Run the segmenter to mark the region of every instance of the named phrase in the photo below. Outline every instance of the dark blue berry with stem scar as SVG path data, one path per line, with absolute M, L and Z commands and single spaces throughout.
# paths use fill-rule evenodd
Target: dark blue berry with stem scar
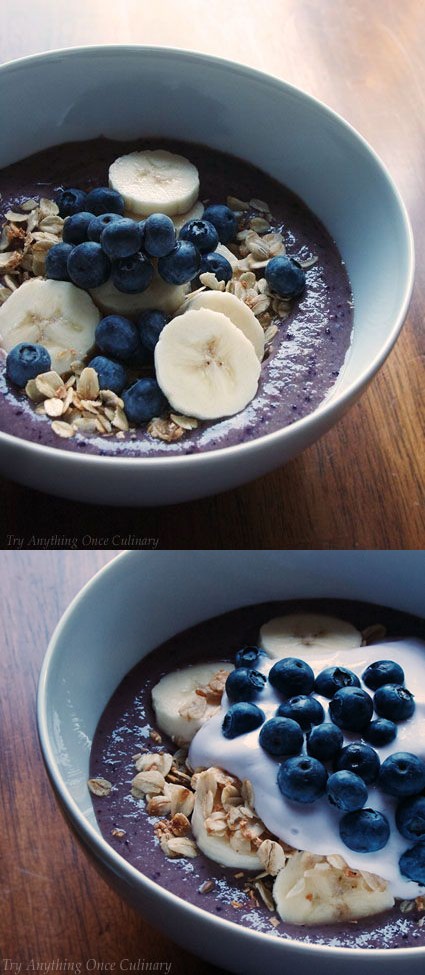
M 90 213 L 85 211 L 81 211 L 66 218 L 64 222 L 62 236 L 63 242 L 75 245 L 84 242 L 88 237 L 88 228 L 94 216 Z
M 414 796 L 400 802 L 397 807 L 395 818 L 397 827 L 402 836 L 411 841 L 425 839 L 425 794 L 418 796 Z
M 342 688 L 336 692 L 329 705 L 329 711 L 331 720 L 341 728 L 345 730 L 354 731 L 361 731 L 366 728 L 370 722 L 373 712 L 373 705 L 372 698 L 364 691 L 360 688 L 351 686 Z
M 218 234 L 214 225 L 210 221 L 199 219 L 201 220 L 192 220 L 183 225 L 179 234 L 180 239 L 191 241 L 198 249 L 202 254 L 214 251 L 219 242 Z
M 376 751 L 369 745 L 359 742 L 354 742 L 343 748 L 337 760 L 336 765 L 337 770 L 348 770 L 354 773 L 363 779 L 365 783 L 370 784 L 374 782 L 378 775 L 380 767 L 380 760 Z
M 86 203 L 86 209 L 97 215 L 113 212 L 122 215 L 124 212 L 124 199 L 118 192 L 107 187 L 99 187 L 92 190 L 87 194 Z
M 408 719 L 413 715 L 415 708 L 414 696 L 408 689 L 402 686 L 394 684 L 386 684 L 377 689 L 374 696 L 374 707 L 377 714 L 381 717 L 387 718 L 395 722 L 403 721 Z
M 220 242 L 225 244 L 234 239 L 238 231 L 238 220 L 233 211 L 225 205 L 215 204 L 206 208 L 203 215 L 203 220 L 213 224 L 217 231 Z
M 154 275 L 154 269 L 149 259 L 140 252 L 130 257 L 118 259 L 112 262 L 111 275 L 113 283 L 118 290 L 124 293 L 137 293 L 145 291 L 151 283 Z
M 47 278 L 62 281 L 69 281 L 68 266 L 68 259 L 73 249 L 72 245 L 68 243 L 60 243 L 50 248 L 46 255 L 45 268 L 45 274 Z
M 279 692 L 285 696 L 290 697 L 299 694 L 308 694 L 312 691 L 314 684 L 314 674 L 312 668 L 304 661 L 298 658 L 292 657 L 288 657 L 277 661 L 270 670 L 269 677 L 270 684 Z
M 388 744 L 395 739 L 397 732 L 397 726 L 394 722 L 384 718 L 379 718 L 373 721 L 372 721 L 363 734 L 366 740 L 371 744 L 378 747 Z
M 330 775 L 327 781 L 326 791 L 328 800 L 331 804 L 344 811 L 348 812 L 360 809 L 365 805 L 368 797 L 368 791 L 364 780 L 354 773 L 347 770 L 341 770 Z
M 306 276 L 304 270 L 292 259 L 285 255 L 275 257 L 268 261 L 264 271 L 264 275 L 272 291 L 284 297 L 292 298 L 300 296 L 304 292 L 306 281 Z
M 286 760 L 279 766 L 277 780 L 278 786 L 282 794 L 290 800 L 302 803 L 312 803 L 324 795 L 327 781 L 327 771 L 321 762 L 311 756 L 300 756 Z
M 114 361 L 104 356 L 98 355 L 89 362 L 89 366 L 95 370 L 98 376 L 99 386 L 102 389 L 106 389 L 120 395 L 127 383 L 127 373 L 125 367 L 120 363 Z
M 98 216 L 90 215 L 91 219 L 88 228 L 88 238 L 93 241 L 100 242 L 101 235 L 104 229 L 112 223 L 123 220 L 122 216 L 116 213 L 105 213 Z
M 370 689 L 375 690 L 386 684 L 392 684 L 403 685 L 405 677 L 403 669 L 399 664 L 391 660 L 377 660 L 367 667 L 362 676 L 363 681 Z
M 38 344 L 24 343 L 19 343 L 10 350 L 6 358 L 6 376 L 9 381 L 21 388 L 25 386 L 27 382 L 42 373 L 49 371 L 51 367 L 51 361 L 50 356 L 45 347 Z
M 279 716 L 290 718 L 298 723 L 304 731 L 310 731 L 312 725 L 319 725 L 324 719 L 324 711 L 322 706 L 318 700 L 312 696 L 304 695 L 298 695 L 292 697 L 280 705 L 277 712 Z
M 341 730 L 331 723 L 327 722 L 313 727 L 307 738 L 307 753 L 323 762 L 327 762 L 336 758 L 340 753 L 342 749 L 344 739 Z
M 240 667 L 231 672 L 227 678 L 225 687 L 227 695 L 230 701 L 234 702 L 247 701 L 252 701 L 263 691 L 266 684 L 266 677 L 258 671 L 248 668 Z
M 351 671 L 343 667 L 332 666 L 321 671 L 315 680 L 315 692 L 328 698 L 332 698 L 337 691 L 343 687 L 350 686 L 356 686 L 360 687 L 360 682 L 358 677 Z
M 203 254 L 202 257 L 199 273 L 213 273 L 218 280 L 226 283 L 232 278 L 232 268 L 230 263 L 223 255 L 213 252 L 211 253 Z
M 199 251 L 191 242 L 185 241 L 178 241 L 172 251 L 158 260 L 158 271 L 163 280 L 170 284 L 179 285 L 187 283 L 197 276 L 201 263 L 201 256 Z
M 260 730 L 259 740 L 261 747 L 270 754 L 274 756 L 293 755 L 299 754 L 302 748 L 304 736 L 299 724 L 293 720 L 281 717 L 274 717 L 265 722 Z
M 256 646 L 246 646 L 238 650 L 235 657 L 235 663 L 236 667 L 244 667 L 253 668 L 259 663 L 260 657 L 265 655 L 264 651 L 260 648 Z
M 346 846 L 355 852 L 368 853 L 382 849 L 387 844 L 390 834 L 390 827 L 387 819 L 381 812 L 367 808 L 347 813 L 340 819 L 339 830 L 341 838 Z
M 142 378 L 124 392 L 123 397 L 125 413 L 130 423 L 138 424 L 149 422 L 152 418 L 160 416 L 164 412 L 167 407 L 167 402 L 156 380 L 152 378 Z
M 155 348 L 163 328 L 170 320 L 169 316 L 159 309 L 149 309 L 142 313 L 138 319 L 137 322 L 141 344 L 148 350 L 153 352 Z
M 408 849 L 404 852 L 400 858 L 399 863 L 400 870 L 403 875 L 421 885 L 425 885 L 425 840 L 421 840 Z
M 83 191 L 77 188 L 65 188 L 59 190 L 55 196 L 55 200 L 58 206 L 60 216 L 64 218 L 86 209 L 87 194 Z
M 142 243 L 142 235 L 139 224 L 135 221 L 123 218 L 119 220 L 110 222 L 103 230 L 100 237 L 100 243 L 102 248 L 111 260 L 126 258 L 131 257 L 140 251 Z
M 222 732 L 225 737 L 231 739 L 250 732 L 258 728 L 265 720 L 265 714 L 259 707 L 252 703 L 246 702 L 240 702 L 231 705 L 225 714 L 222 725 Z
M 101 320 L 96 327 L 95 335 L 96 343 L 100 350 L 108 356 L 125 362 L 129 362 L 137 351 L 139 343 L 139 336 L 137 328 L 134 323 L 122 316 L 118 315 L 108 315 Z
M 74 284 L 84 289 L 90 289 L 98 287 L 106 282 L 110 276 L 111 266 L 108 258 L 98 243 L 92 242 L 85 242 L 74 247 L 68 258 L 67 265 L 69 277 Z
M 172 251 L 176 243 L 176 233 L 174 224 L 170 217 L 164 214 L 156 213 L 147 217 L 143 225 L 143 247 L 146 253 L 155 257 L 164 257 Z
M 419 794 L 425 787 L 425 763 L 420 757 L 408 752 L 394 752 L 381 764 L 378 780 L 378 785 L 384 793 L 397 797 L 406 797 Z

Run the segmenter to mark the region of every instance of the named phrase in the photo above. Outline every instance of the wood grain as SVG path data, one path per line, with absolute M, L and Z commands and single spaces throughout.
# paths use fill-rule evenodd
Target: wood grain
M 0 494 L 4 527 L 3 546 L 9 545 L 6 533 L 21 537 L 29 547 L 33 534 L 48 540 L 57 533 L 77 537 L 80 545 L 97 544 L 83 539 L 86 534 L 113 547 L 132 533 L 136 539 L 154 537 L 162 547 L 401 548 L 420 548 L 425 544 L 424 478 L 425 464 L 424 409 L 423 405 L 425 338 L 423 315 L 425 284 L 425 169 L 422 162 L 425 133 L 425 5 L 418 0 L 382 0 L 374 5 L 368 0 L 273 0 L 260 4 L 252 0 L 209 0 L 208 5 L 194 0 L 156 0 L 155 5 L 139 0 L 122 0 L 121 4 L 59 0 L 16 0 L 0 42 L 0 57 L 4 60 L 49 48 L 77 44 L 124 42 L 175 45 L 232 58 L 278 75 L 322 99 L 343 115 L 372 143 L 397 181 L 412 218 L 416 240 L 417 270 L 415 296 L 402 335 L 386 364 L 360 402 L 322 440 L 284 468 L 249 485 L 212 499 L 161 509 L 106 510 L 57 500 L 3 481 Z
M 32 971 L 55 972 L 73 972 L 77 975 L 85 975 L 88 960 L 95 959 L 99 965 L 116 965 L 108 970 L 119 975 L 121 961 L 127 959 L 136 965 L 140 958 L 139 973 L 155 971 L 175 975 L 196 975 L 200 970 L 212 975 L 218 970 L 199 961 L 170 942 L 165 934 L 157 932 L 113 893 L 86 858 L 59 812 L 41 759 L 35 723 L 35 698 L 38 675 L 48 641 L 57 622 L 71 599 L 90 577 L 113 557 L 113 552 L 0 552 L 0 584 L 2 596 L 2 625 L 0 635 L 0 680 L 2 691 L 0 714 L 0 735 L 2 758 L 0 800 L 1 835 L 0 860 L 0 969 L 15 975 Z M 162 961 L 164 967 L 152 967 Z

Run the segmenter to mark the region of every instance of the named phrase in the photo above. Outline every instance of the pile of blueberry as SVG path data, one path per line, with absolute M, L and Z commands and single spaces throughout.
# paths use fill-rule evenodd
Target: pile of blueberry
M 298 803 L 312 803 L 324 796 L 342 813 L 339 825 L 340 836 L 347 847 L 357 852 L 366 853 L 382 849 L 391 837 L 388 818 L 378 811 L 365 807 L 368 797 L 368 786 L 373 784 L 397 800 L 396 825 L 402 836 L 416 843 L 400 857 L 400 870 L 406 877 L 425 885 L 425 762 L 415 754 L 400 751 L 392 754 L 381 764 L 378 753 L 371 745 L 385 745 L 396 739 L 398 723 L 412 717 L 415 707 L 413 696 L 404 685 L 404 671 L 395 661 L 378 660 L 368 666 L 362 676 L 363 683 L 374 693 L 373 697 L 362 688 L 358 676 L 344 667 L 328 667 L 316 676 L 309 664 L 300 659 L 289 657 L 277 661 L 269 671 L 268 681 L 283 699 L 274 717 L 267 720 L 263 711 L 254 701 L 260 700 L 267 683 L 266 676 L 256 669 L 264 652 L 256 647 L 246 647 L 236 653 L 236 670 L 230 673 L 226 683 L 226 693 L 231 703 L 224 717 L 221 731 L 226 738 L 233 738 L 259 728 L 259 744 L 270 756 L 282 759 L 277 769 L 277 783 L 284 797 Z M 343 731 L 359 733 L 360 740 L 344 746 Z M 329 699 L 329 720 L 325 721 L 325 710 L 314 693 Z M 374 710 L 378 718 L 372 720 Z

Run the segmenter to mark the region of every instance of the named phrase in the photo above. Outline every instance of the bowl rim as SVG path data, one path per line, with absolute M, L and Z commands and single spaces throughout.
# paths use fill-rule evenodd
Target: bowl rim
M 127 883 L 144 887 L 147 892 L 164 898 L 165 903 L 185 909 L 192 920 L 206 921 L 234 935 L 238 932 L 240 937 L 245 937 L 267 949 L 270 944 L 270 934 L 253 930 L 237 923 L 215 915 L 211 912 L 186 902 L 183 898 L 152 880 L 131 864 L 111 846 L 82 813 L 76 801 L 70 794 L 61 774 L 50 739 L 48 727 L 48 713 L 49 705 L 47 690 L 50 671 L 55 655 L 59 650 L 63 632 L 72 616 L 78 611 L 80 602 L 84 601 L 92 588 L 100 583 L 110 573 L 121 571 L 120 566 L 136 561 L 143 561 L 152 557 L 151 553 L 136 551 L 126 551 L 116 555 L 111 561 L 99 569 L 74 596 L 57 623 L 48 644 L 38 679 L 36 707 L 37 730 L 43 758 L 50 781 L 73 827 L 99 860 L 116 874 L 123 876 Z M 288 945 L 293 951 L 314 955 L 317 951 L 321 955 L 330 954 L 333 959 L 346 959 L 348 955 L 363 958 L 378 957 L 382 960 L 394 956 L 403 960 L 413 957 L 425 956 L 425 946 L 398 948 L 364 948 L 326 945 L 299 941 L 292 938 L 276 939 L 276 944 Z
M 273 75 L 231 60 L 178 47 L 166 46 L 117 44 L 113 45 L 85 45 L 55 49 L 8 61 L 0 65 L 0 83 L 4 73 L 25 70 L 29 65 L 57 60 L 58 56 L 72 59 L 82 54 L 97 58 L 104 55 L 119 57 L 123 54 L 152 56 L 156 58 L 171 57 L 200 64 L 207 62 L 219 68 L 223 66 L 239 75 L 269 87 L 286 91 L 299 101 L 308 102 L 311 107 L 344 129 L 371 156 L 394 198 L 401 216 L 406 248 L 407 270 L 403 288 L 400 296 L 398 313 L 381 349 L 347 388 L 329 399 L 329 394 L 313 412 L 286 426 L 241 443 L 196 453 L 165 456 L 146 456 L 104 455 L 73 451 L 37 443 L 18 436 L 0 431 L 0 442 L 28 451 L 36 458 L 47 459 L 57 455 L 59 460 L 75 458 L 80 463 L 99 468 L 121 464 L 124 470 L 157 466 L 159 470 L 168 465 L 184 465 L 191 468 L 200 463 L 212 463 L 215 458 L 227 457 L 237 459 L 251 450 L 270 447 L 293 436 L 289 431 L 304 432 L 314 420 L 327 419 L 340 409 L 344 410 L 368 384 L 385 361 L 397 339 L 407 313 L 413 288 L 415 264 L 413 232 L 407 210 L 396 184 L 386 166 L 369 143 L 349 122 L 323 102 L 303 90 Z

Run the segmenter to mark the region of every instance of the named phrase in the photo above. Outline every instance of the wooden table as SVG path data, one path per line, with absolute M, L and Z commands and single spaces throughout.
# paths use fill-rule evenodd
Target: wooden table
M 0 497 L 5 523 L 4 545 L 10 544 L 5 533 L 22 538 L 27 546 L 45 544 L 54 536 L 77 538 L 81 546 L 136 546 L 125 537 L 157 539 L 160 547 L 415 548 L 425 545 L 424 480 L 425 463 L 423 403 L 425 338 L 422 301 L 425 289 L 425 174 L 423 148 L 425 133 L 425 5 L 419 0 L 381 0 L 374 4 L 367 0 L 272 0 L 260 4 L 255 0 L 157 1 L 125 0 L 118 4 L 101 0 L 14 0 L 0 40 L 0 58 L 4 60 L 55 47 L 95 43 L 146 43 L 181 46 L 238 60 L 286 79 L 318 97 L 345 116 L 374 146 L 395 178 L 409 210 L 416 235 L 417 259 L 416 291 L 403 333 L 382 371 L 357 405 L 317 444 L 282 469 L 244 487 L 215 498 L 161 509 L 104 510 L 59 500 L 4 482 Z

